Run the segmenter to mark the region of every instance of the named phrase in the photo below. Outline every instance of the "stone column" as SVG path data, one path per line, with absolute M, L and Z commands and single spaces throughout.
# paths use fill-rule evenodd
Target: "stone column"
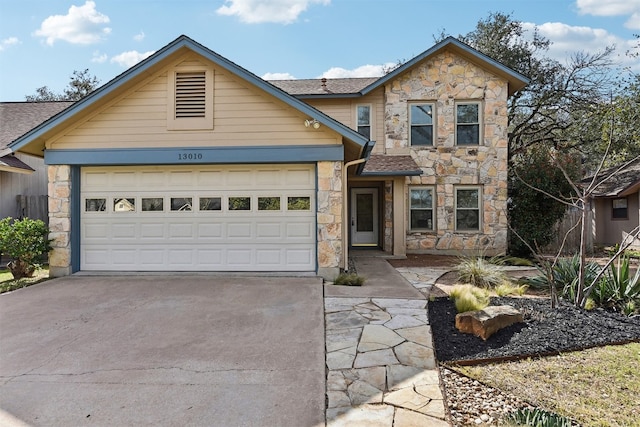
M 71 184 L 70 167 L 67 165 L 56 165 L 52 166 L 48 166 L 48 196 L 50 239 L 53 239 L 52 244 L 52 249 L 49 255 L 49 273 L 50 277 L 66 276 L 71 274 L 71 246 L 70 242 L 71 220 L 70 198 L 71 194 Z
M 342 185 L 342 162 L 324 161 L 317 163 L 318 190 L 317 195 L 318 199 L 317 204 L 317 250 L 318 274 L 328 280 L 333 280 L 340 273 L 340 268 L 345 268 L 342 264 L 343 251 L 342 209 L 343 204 Z

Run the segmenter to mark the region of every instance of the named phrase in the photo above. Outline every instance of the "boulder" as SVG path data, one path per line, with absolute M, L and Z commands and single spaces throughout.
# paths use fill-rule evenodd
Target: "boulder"
M 501 306 L 489 306 L 482 310 L 473 311 L 456 314 L 455 325 L 458 330 L 464 333 L 471 333 L 485 340 L 499 330 L 515 323 L 523 322 L 523 317 L 522 313 L 513 307 L 508 305 Z

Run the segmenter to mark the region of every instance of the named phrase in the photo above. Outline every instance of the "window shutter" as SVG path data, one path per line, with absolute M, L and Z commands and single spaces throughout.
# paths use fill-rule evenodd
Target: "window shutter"
M 176 74 L 175 91 L 175 119 L 186 118 L 204 118 L 206 113 L 206 76 L 204 71 L 199 72 L 180 72 Z

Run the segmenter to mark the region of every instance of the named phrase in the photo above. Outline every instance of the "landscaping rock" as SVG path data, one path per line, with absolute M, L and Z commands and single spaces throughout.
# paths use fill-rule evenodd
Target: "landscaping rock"
M 508 305 L 492 306 L 484 308 L 486 309 L 456 314 L 455 323 L 456 327 L 460 332 L 473 334 L 485 340 L 499 330 L 513 324 L 523 322 L 523 317 L 522 313 L 513 307 Z

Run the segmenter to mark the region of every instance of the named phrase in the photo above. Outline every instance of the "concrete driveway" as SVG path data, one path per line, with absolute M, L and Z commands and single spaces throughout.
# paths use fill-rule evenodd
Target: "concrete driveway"
M 11 421 L 16 425 L 51 426 L 311 426 L 324 425 L 325 391 L 325 364 L 322 284 L 319 278 L 191 276 L 170 277 L 160 276 L 76 276 L 58 279 L 0 296 L 0 424 Z

